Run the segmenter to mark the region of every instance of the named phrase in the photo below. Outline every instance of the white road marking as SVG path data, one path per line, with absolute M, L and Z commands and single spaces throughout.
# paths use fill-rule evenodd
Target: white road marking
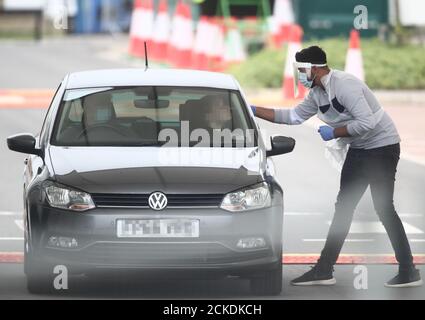
M 20 215 L 20 212 L 12 211 L 0 211 L 0 216 L 16 216 Z
M 376 240 L 374 239 L 346 239 L 345 242 L 373 242 Z M 326 242 L 326 239 L 303 239 L 304 242 Z
M 349 233 L 352 234 L 359 234 L 370 233 L 385 234 L 386 232 L 385 228 L 384 227 L 381 222 L 376 222 L 374 221 L 370 222 L 366 222 L 362 221 L 364 222 L 353 222 L 350 229 Z M 404 222 L 403 221 L 403 225 L 406 232 L 406 234 L 423 234 L 424 232 L 420 229 L 408 223 Z M 327 221 L 328 225 L 330 225 L 332 221 Z
M 19 220 L 15 220 L 15 224 L 17 225 L 20 230 L 24 231 L 24 223 L 22 219 L 17 219 Z
M 410 242 L 425 242 L 425 239 L 409 239 Z
M 287 216 L 320 216 L 325 214 L 321 212 L 320 212 L 284 212 L 284 215 Z
M 25 239 L 22 237 L 0 237 L 0 241 L 21 241 Z
M 329 213 L 321 212 L 307 212 L 288 211 L 286 212 L 285 210 L 284 215 L 291 216 L 320 216 L 333 213 L 334 212 L 327 212 Z M 425 216 L 425 212 L 424 214 L 416 213 L 401 213 L 400 212 L 399 217 L 404 218 L 424 218 Z

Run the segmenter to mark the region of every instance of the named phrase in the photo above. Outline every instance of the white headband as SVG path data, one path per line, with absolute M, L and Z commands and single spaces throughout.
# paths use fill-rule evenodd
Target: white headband
M 298 69 L 299 68 L 311 68 L 312 66 L 323 67 L 327 65 L 326 63 L 324 64 L 314 64 L 307 62 L 294 62 L 294 68 Z

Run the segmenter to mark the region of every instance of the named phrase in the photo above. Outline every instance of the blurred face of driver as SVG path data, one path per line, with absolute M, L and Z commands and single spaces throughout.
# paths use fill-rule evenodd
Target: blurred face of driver
M 206 117 L 210 124 L 211 128 L 215 128 L 220 129 L 224 127 L 227 122 L 231 120 L 231 114 L 230 109 L 227 103 L 225 103 L 224 98 L 218 96 L 213 98 L 207 112 Z

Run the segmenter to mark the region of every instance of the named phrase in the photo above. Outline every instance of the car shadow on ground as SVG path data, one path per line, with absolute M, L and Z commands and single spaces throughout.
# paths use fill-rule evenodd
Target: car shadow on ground
M 236 298 L 248 299 L 253 297 L 250 291 L 249 280 L 236 278 L 216 278 L 200 279 L 156 277 L 149 277 L 131 273 L 129 274 L 110 274 L 106 275 L 74 276 L 69 277 L 68 289 L 63 290 L 52 290 L 48 295 L 57 298 L 102 298 L 106 299 L 110 298 L 114 299 L 118 298 L 133 299 L 201 299 L 210 298 L 223 299 Z

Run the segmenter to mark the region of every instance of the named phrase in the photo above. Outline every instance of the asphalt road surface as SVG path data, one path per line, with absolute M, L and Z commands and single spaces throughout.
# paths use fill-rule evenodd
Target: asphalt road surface
M 396 290 L 383 288 L 383 283 L 395 274 L 397 267 L 393 265 L 368 265 L 368 290 L 357 290 L 353 284 L 355 265 L 338 265 L 336 269 L 337 285 L 331 288 L 296 288 L 288 285 L 289 280 L 307 270 L 309 265 L 296 264 L 304 257 L 309 261 L 320 252 L 327 234 L 339 185 L 339 173 L 325 157 L 324 144 L 313 126 L 308 125 L 294 126 L 284 126 L 260 121 L 260 125 L 269 135 L 278 134 L 294 137 L 297 142 L 294 152 L 274 158 L 277 176 L 285 192 L 284 247 L 284 253 L 293 264 L 284 264 L 285 285 L 280 299 L 425 299 L 425 289 Z M 55 88 L 65 73 L 74 70 L 131 66 L 136 63 L 124 57 L 118 59 L 120 50 L 113 48 L 127 44 L 121 39 L 109 40 L 94 38 L 78 38 L 67 42 L 58 40 L 36 43 L 0 43 L 0 88 Z M 74 285 L 68 292 L 45 296 L 31 296 L 26 292 L 22 264 L 0 264 L 0 298 L 149 298 L 250 298 L 247 281 L 232 279 L 228 281 L 208 281 L 176 280 L 139 283 L 130 279 L 95 282 L 75 278 Z M 37 108 L 27 109 L 0 108 L 0 154 L 0 252 L 22 252 L 23 243 L 22 218 L 22 174 L 25 156 L 8 151 L 5 140 L 8 135 L 23 132 L 39 133 L 46 109 Z M 394 203 L 403 221 L 414 253 L 422 262 L 425 255 L 425 201 L 423 195 L 425 188 L 425 166 L 401 159 L 398 167 Z M 386 258 L 394 256 L 386 234 L 375 213 L 368 189 L 357 209 L 351 230 L 341 254 L 351 257 L 370 255 Z M 425 268 L 421 265 L 423 276 Z

